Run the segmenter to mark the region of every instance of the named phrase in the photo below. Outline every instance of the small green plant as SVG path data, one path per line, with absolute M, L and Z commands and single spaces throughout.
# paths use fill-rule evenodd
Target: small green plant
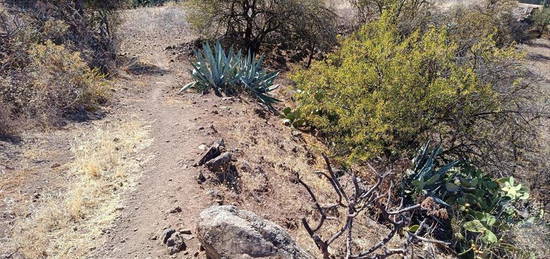
M 287 107 L 282 110 L 282 112 L 281 116 L 285 125 L 294 127 L 295 128 L 303 127 L 305 125 L 305 121 L 304 120 L 300 118 L 300 114 L 298 110 L 292 110 L 292 108 L 288 107 Z
M 231 49 L 227 53 L 218 41 L 212 49 L 208 43 L 203 44 L 202 51 L 195 51 L 195 61 L 192 63 L 193 69 L 191 73 L 195 81 L 188 84 L 183 87 L 180 92 L 184 91 L 192 87 L 203 93 L 213 90 L 218 95 L 235 95 L 245 91 L 271 109 L 271 104 L 280 101 L 268 94 L 279 86 L 273 84 L 278 75 L 278 72 L 268 72 L 262 68 L 263 58 L 256 59 L 254 55 L 250 52 L 245 56 L 239 51 L 237 52 Z
M 516 182 L 513 177 L 508 177 L 496 179 L 484 173 L 472 165 L 463 161 L 456 161 L 449 163 L 442 163 L 439 156 L 442 152 L 441 147 L 431 148 L 428 142 L 419 149 L 417 156 L 413 160 L 412 168 L 408 170 L 402 184 L 402 190 L 411 203 L 428 195 L 441 204 L 446 206 L 450 212 L 451 218 L 449 224 L 442 224 L 442 227 L 453 234 L 451 238 L 457 251 L 462 257 L 471 258 L 478 256 L 498 257 L 517 252 L 519 248 L 512 246 L 507 234 L 515 225 L 522 221 L 515 207 L 520 201 L 529 199 L 528 190 L 522 185 Z

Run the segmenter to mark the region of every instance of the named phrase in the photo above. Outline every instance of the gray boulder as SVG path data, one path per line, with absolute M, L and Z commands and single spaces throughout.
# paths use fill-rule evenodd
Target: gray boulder
M 197 230 L 197 236 L 205 250 L 208 257 L 212 259 L 231 258 L 286 258 L 307 259 L 314 258 L 298 247 L 287 232 L 281 227 L 270 221 L 263 219 L 251 212 L 240 210 L 233 206 L 226 205 L 224 206 L 213 206 L 201 212 Z

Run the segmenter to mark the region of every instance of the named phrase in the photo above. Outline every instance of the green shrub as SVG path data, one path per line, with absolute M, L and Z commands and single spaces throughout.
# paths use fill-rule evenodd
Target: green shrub
M 203 45 L 202 51 L 195 51 L 195 61 L 191 62 L 194 69 L 191 72 L 192 76 L 196 81 L 189 83 L 180 90 L 183 91 L 191 87 L 195 88 L 199 91 L 204 93 L 212 89 L 218 95 L 224 94 L 229 95 L 233 95 L 245 92 L 255 98 L 268 107 L 278 100 L 268 95 L 270 92 L 278 87 L 272 84 L 278 75 L 278 72 L 268 72 L 262 68 L 263 58 L 256 59 L 250 51 L 244 57 L 241 52 L 236 52 L 231 49 L 226 53 L 226 52 L 218 41 L 212 49 L 208 43 Z
M 441 138 L 444 143 L 469 145 L 470 138 L 481 136 L 491 125 L 478 128 L 488 117 L 497 114 L 503 108 L 501 96 L 508 95 L 512 90 L 495 91 L 490 81 L 486 79 L 489 71 L 499 62 L 521 57 L 513 48 L 498 49 L 490 38 L 483 39 L 464 52 L 458 49 L 458 44 L 451 39 L 445 29 L 433 27 L 424 32 L 417 31 L 404 37 L 400 34 L 391 14 L 387 11 L 380 19 L 364 26 L 361 30 L 341 42 L 341 48 L 322 61 L 314 62 L 310 69 L 297 70 L 291 77 L 296 83 L 299 92 L 297 96 L 298 110 L 304 120 L 318 131 L 320 136 L 325 139 L 337 157 L 347 161 L 365 161 L 376 156 L 395 157 L 408 152 L 412 153 L 415 147 L 434 136 Z M 501 87 L 516 84 L 512 76 L 497 84 Z
M 301 114 L 296 110 L 292 110 L 292 108 L 288 107 L 287 107 L 282 110 L 281 117 L 282 118 L 285 125 L 291 126 L 297 128 L 304 126 L 305 121 L 301 118 Z

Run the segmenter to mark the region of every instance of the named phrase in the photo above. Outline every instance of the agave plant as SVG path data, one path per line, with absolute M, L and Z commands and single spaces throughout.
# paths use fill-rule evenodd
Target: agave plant
M 407 170 L 407 178 L 404 182 L 404 190 L 407 194 L 415 196 L 422 196 L 426 195 L 432 197 L 441 204 L 448 205 L 440 199 L 442 193 L 458 191 L 450 183 L 445 180 L 450 178 L 447 175 L 451 170 L 459 161 L 454 161 L 436 169 L 437 163 L 437 157 L 442 153 L 442 148 L 439 146 L 433 149 L 430 148 L 430 142 L 427 142 L 419 149 L 417 154 L 413 160 L 413 168 Z
M 273 84 L 279 72 L 269 72 L 262 68 L 263 58 L 256 59 L 254 55 L 249 51 L 245 57 L 240 51 L 237 52 L 231 49 L 227 53 L 218 41 L 212 49 L 208 43 L 204 43 L 202 51 L 195 51 L 195 60 L 192 64 L 193 68 L 191 72 L 192 76 L 195 80 L 181 88 L 180 92 L 184 91 L 192 87 L 203 93 L 212 90 L 218 95 L 234 95 L 242 92 L 246 92 L 270 108 L 272 104 L 279 101 L 268 94 L 279 86 Z

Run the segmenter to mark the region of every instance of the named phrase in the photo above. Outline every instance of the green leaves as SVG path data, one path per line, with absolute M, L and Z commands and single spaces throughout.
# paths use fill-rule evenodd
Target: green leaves
M 500 184 L 501 188 L 501 189 L 504 193 L 504 195 L 512 199 L 513 200 L 525 200 L 529 198 L 529 194 L 527 189 L 521 184 L 516 184 L 515 181 L 514 177 L 506 177 L 498 180 L 496 181 Z
M 483 233 L 486 229 L 480 221 L 476 219 L 476 220 L 469 221 L 464 223 L 463 226 L 464 229 L 471 232 L 479 233 Z
M 475 220 L 469 221 L 464 223 L 463 226 L 464 229 L 470 232 L 479 233 L 481 234 L 481 239 L 483 243 L 489 244 L 493 244 L 499 241 L 496 235 L 482 224 L 480 220 Z
M 301 119 L 300 112 L 296 110 L 293 111 L 290 107 L 287 107 L 282 110 L 282 114 L 281 117 L 283 118 L 283 122 L 287 125 L 291 126 L 295 128 L 303 127 L 305 124 L 305 120 Z
M 408 196 L 410 200 L 416 200 L 420 197 L 430 196 L 437 202 L 453 212 L 449 231 L 453 230 L 453 236 L 457 242 L 457 251 L 463 254 L 471 252 L 475 255 L 483 253 L 491 247 L 499 246 L 506 233 L 510 228 L 510 224 L 517 222 L 517 212 L 514 207 L 514 202 L 529 198 L 529 193 L 524 186 L 516 182 L 513 177 L 495 179 L 468 163 L 456 161 L 444 164 L 439 156 L 442 152 L 441 147 L 430 148 L 429 142 L 421 146 L 412 160 L 412 167 L 406 171 L 406 176 L 402 183 L 402 190 L 404 195 Z M 472 250 L 471 246 L 480 247 L 480 249 Z
M 244 57 L 241 52 L 236 52 L 231 49 L 226 52 L 218 41 L 212 49 L 208 43 L 204 43 L 202 51 L 195 51 L 195 60 L 192 64 L 193 68 L 191 74 L 195 81 L 187 84 L 180 89 L 180 93 L 190 88 L 195 88 L 203 93 L 212 90 L 218 95 L 224 94 L 231 95 L 246 92 L 271 109 L 271 105 L 279 100 L 269 95 L 269 93 L 279 87 L 273 84 L 278 75 L 278 72 L 268 72 L 262 68 L 264 58 L 256 59 L 250 51 Z
M 442 198 L 446 196 L 447 192 L 458 192 L 461 188 L 452 182 L 447 181 L 452 178 L 448 175 L 457 164 L 460 161 L 454 161 L 439 167 L 437 160 L 442 151 L 441 147 L 430 148 L 430 142 L 426 142 L 418 151 L 416 156 L 412 160 L 414 168 L 407 170 L 407 177 L 404 182 L 404 189 L 415 196 L 422 196 L 427 195 L 438 198 Z

